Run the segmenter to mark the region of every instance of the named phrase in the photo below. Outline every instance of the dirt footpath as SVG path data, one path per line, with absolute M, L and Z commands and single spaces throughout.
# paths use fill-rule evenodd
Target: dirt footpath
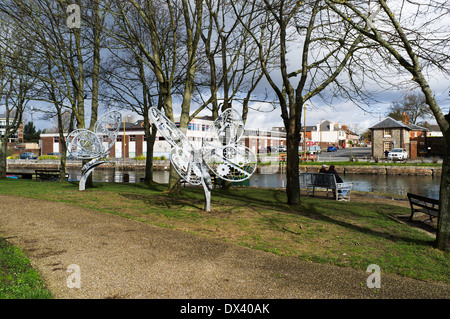
M 385 274 L 381 274 L 381 290 L 369 289 L 366 284 L 369 273 L 350 269 L 312 263 L 203 238 L 178 231 L 161 228 L 117 216 L 60 203 L 0 195 L 0 236 L 22 249 L 41 274 L 56 298 L 214 298 L 232 299 L 237 298 L 395 298 L 450 298 L 450 285 L 431 283 Z M 74 273 L 67 272 L 68 266 L 80 268 L 80 288 L 69 288 L 67 283 L 77 283 Z

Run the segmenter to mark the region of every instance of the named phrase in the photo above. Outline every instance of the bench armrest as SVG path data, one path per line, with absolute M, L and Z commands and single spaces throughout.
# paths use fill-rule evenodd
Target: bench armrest
M 343 182 L 345 183 L 337 183 L 336 185 L 336 189 L 338 190 L 351 191 L 352 187 L 352 183 L 348 182 Z

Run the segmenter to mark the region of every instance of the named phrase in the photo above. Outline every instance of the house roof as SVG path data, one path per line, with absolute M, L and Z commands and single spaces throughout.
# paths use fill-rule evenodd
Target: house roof
M 409 126 L 405 124 L 400 121 L 394 120 L 394 119 L 390 117 L 386 117 L 385 119 L 370 127 L 370 129 L 374 129 L 395 128 L 404 128 L 404 129 L 416 131 L 417 130 L 423 131 L 427 131 L 429 130 L 424 127 L 423 127 L 413 124 L 409 124 Z
M 430 130 L 424 127 L 413 124 L 411 124 L 409 125 L 412 130 L 417 131 L 428 131 Z
M 340 129 L 338 125 L 328 120 L 324 120 L 326 121 L 321 122 L 320 126 L 322 131 L 330 131 L 331 127 L 332 126 L 333 126 L 335 131 L 337 131 Z M 317 126 L 317 125 L 308 126 L 307 124 L 306 129 L 306 131 L 310 132 L 311 131 L 318 131 Z

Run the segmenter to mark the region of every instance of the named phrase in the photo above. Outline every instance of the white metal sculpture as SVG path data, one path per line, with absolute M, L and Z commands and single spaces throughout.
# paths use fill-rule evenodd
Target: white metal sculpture
M 190 143 L 188 139 L 175 124 L 168 119 L 161 111 L 153 107 L 150 110 L 150 116 L 153 122 L 161 134 L 172 147 L 170 154 L 170 159 L 173 166 L 182 179 L 191 184 L 196 185 L 202 185 L 205 193 L 205 211 L 210 211 L 210 205 L 212 185 L 209 169 L 214 172 L 216 176 L 226 181 L 242 181 L 247 179 L 253 174 L 256 169 L 257 156 L 247 147 L 237 144 L 244 132 L 244 124 L 238 112 L 233 109 L 228 109 L 221 114 L 207 131 L 202 143 L 202 149 L 197 149 Z
M 121 121 L 121 113 L 117 111 L 111 111 L 101 116 L 97 121 L 94 127 L 94 132 L 86 129 L 78 129 L 71 132 L 66 139 L 67 150 L 70 154 L 79 159 L 92 159 L 82 167 L 82 175 L 80 179 L 79 188 L 80 191 L 85 190 L 85 184 L 88 177 L 97 166 L 107 162 L 107 158 L 109 151 L 116 141 Z

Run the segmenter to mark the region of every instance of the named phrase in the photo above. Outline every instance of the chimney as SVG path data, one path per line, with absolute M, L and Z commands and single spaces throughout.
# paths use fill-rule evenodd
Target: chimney
M 410 119 L 408 114 L 406 117 L 406 123 L 405 123 L 408 127 L 410 124 Z
M 403 124 L 406 124 L 406 113 L 404 112 L 403 111 L 401 120 Z

